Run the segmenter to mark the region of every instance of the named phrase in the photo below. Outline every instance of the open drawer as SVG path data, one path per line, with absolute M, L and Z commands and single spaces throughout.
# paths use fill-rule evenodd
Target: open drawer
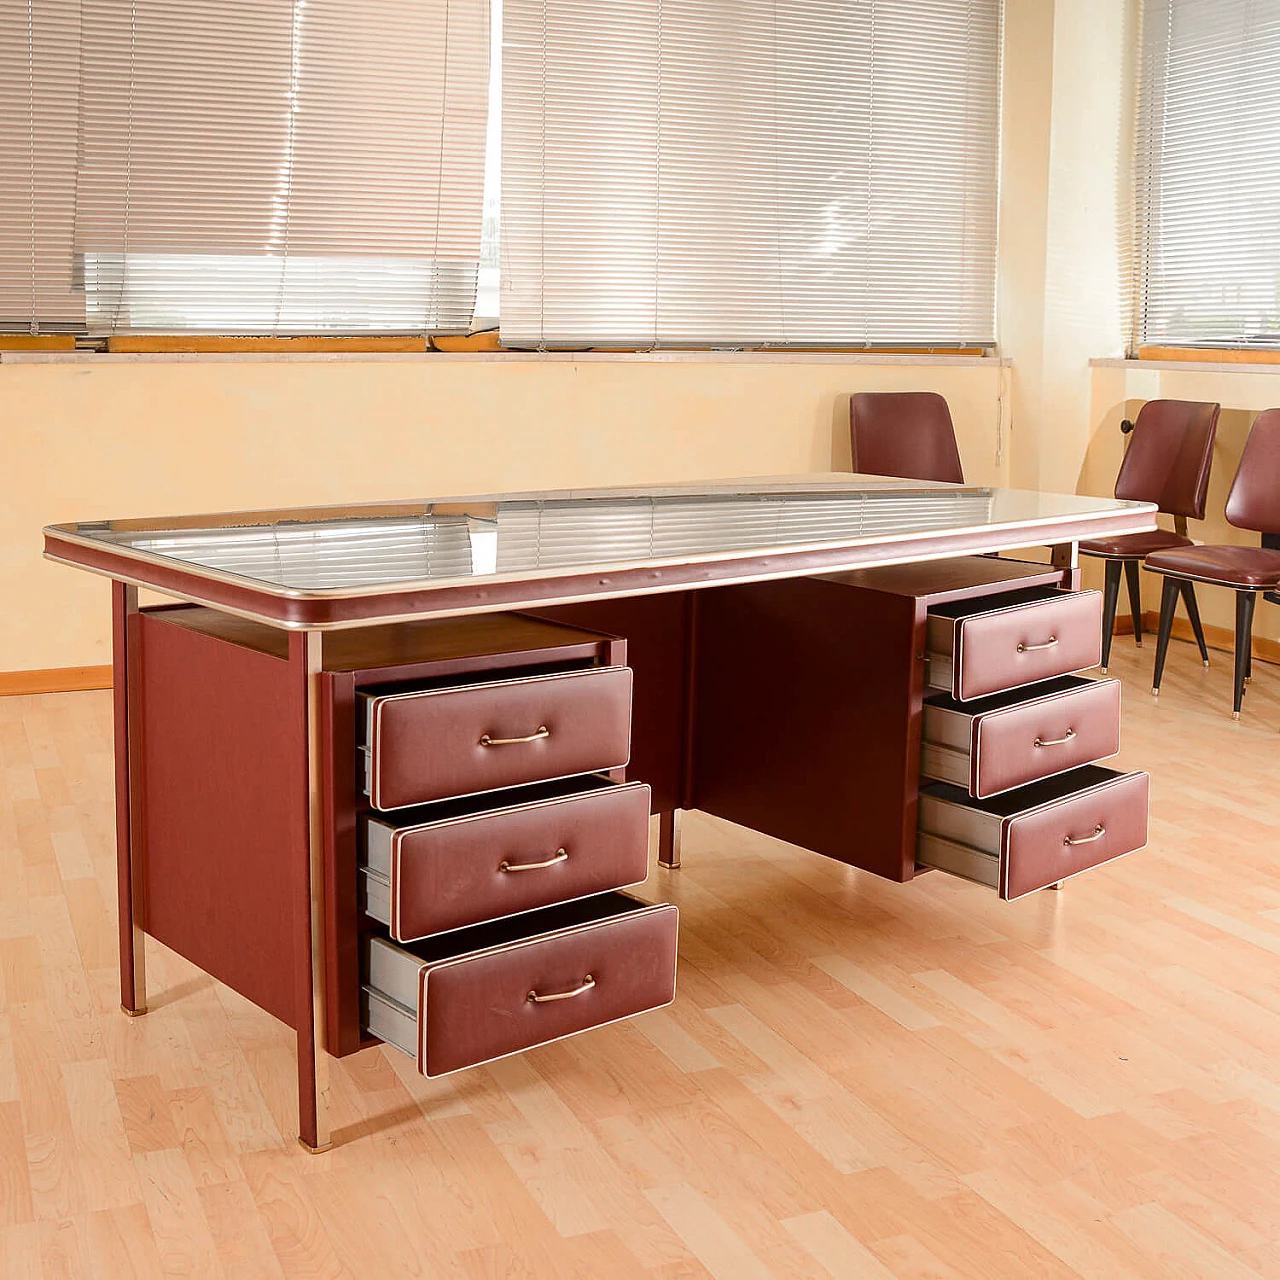
M 600 777 L 590 776 L 503 792 L 503 804 L 493 808 L 492 796 L 449 801 L 388 815 L 372 814 L 361 817 L 361 906 L 369 916 L 388 926 L 393 940 L 404 942 L 640 883 L 647 879 L 650 790 L 644 783 L 617 784 Z
M 365 982 L 362 1001 L 363 1025 L 368 1032 L 414 1056 L 423 1075 L 437 1076 L 518 1052 L 669 1004 L 674 999 L 678 911 L 670 904 L 649 905 L 623 894 L 614 893 L 457 932 L 431 942 L 400 946 L 378 937 L 365 938 Z
M 984 798 L 1107 758 L 1118 752 L 1121 690 L 1119 680 L 1093 680 L 1070 676 L 964 703 L 942 693 L 925 700 L 923 711 L 922 776 L 965 787 L 973 797 Z
M 375 809 L 387 810 L 626 766 L 630 752 L 632 673 L 628 667 L 600 667 L 474 683 L 362 694 L 366 793 Z
M 1142 848 L 1147 842 L 1149 778 L 1144 772 L 1125 773 L 1092 764 L 1060 776 L 984 800 L 974 799 L 964 790 L 948 783 L 932 783 L 920 789 L 916 862 L 998 889 L 1001 898 L 1012 900 Z
M 993 596 L 949 602 L 929 609 L 926 636 L 926 681 L 931 687 L 943 689 L 962 702 L 1094 667 L 1101 659 L 1101 594 L 1096 591 L 1071 592 L 1051 587 L 1035 587 Z

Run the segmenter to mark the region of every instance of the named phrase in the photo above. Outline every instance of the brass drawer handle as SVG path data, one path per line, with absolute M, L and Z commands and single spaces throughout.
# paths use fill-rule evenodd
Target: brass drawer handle
M 1034 739 L 1034 746 L 1038 748 L 1065 744 L 1075 738 L 1076 734 L 1074 729 L 1068 728 L 1064 737 L 1056 739 L 1043 739 L 1039 737 Z
M 1046 642 L 1038 644 L 1027 644 L 1020 642 L 1017 646 L 1017 652 L 1021 653 L 1048 649 L 1057 645 L 1058 641 L 1057 637 L 1051 635 Z
M 1101 838 L 1105 835 L 1106 831 L 1105 826 L 1098 824 L 1095 829 L 1093 834 L 1085 837 L 1075 838 L 1066 835 L 1063 842 L 1064 846 L 1075 846 L 1094 842 Z
M 545 726 L 539 726 L 537 731 L 531 734 L 517 737 L 503 738 L 495 738 L 486 732 L 479 738 L 479 745 L 487 747 L 529 743 L 538 740 L 550 737 L 550 730 Z
M 499 870 L 504 873 L 525 871 L 546 868 L 567 860 L 569 856 L 565 848 L 560 847 L 553 856 L 543 861 L 520 863 L 513 864 L 504 859 L 499 865 Z
M 571 990 L 561 992 L 542 994 L 532 990 L 527 994 L 527 1001 L 535 1003 L 545 1003 L 574 998 L 586 992 L 595 986 L 595 980 L 591 974 L 587 974 L 581 985 Z

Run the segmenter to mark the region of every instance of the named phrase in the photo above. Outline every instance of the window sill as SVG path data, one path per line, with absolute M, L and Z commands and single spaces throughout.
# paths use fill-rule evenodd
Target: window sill
M 208 363 L 459 363 L 694 364 L 723 364 L 747 366 L 808 365 L 973 367 L 1002 368 L 1011 366 L 1011 359 L 996 356 L 861 352 L 777 351 L 535 352 L 499 351 L 465 352 L 418 351 L 410 352 L 291 351 L 159 352 L 23 351 L 0 350 L 0 365 L 77 364 L 108 366 L 135 364 Z
M 1273 376 L 1280 375 L 1280 358 L 1272 359 L 1264 358 L 1271 353 L 1244 351 L 1214 353 L 1196 351 L 1196 358 L 1128 358 L 1112 357 L 1090 359 L 1090 368 L 1113 368 L 1138 371 L 1210 372 L 1224 374 L 1263 374 Z M 1217 353 L 1230 358 L 1214 359 L 1199 358 Z

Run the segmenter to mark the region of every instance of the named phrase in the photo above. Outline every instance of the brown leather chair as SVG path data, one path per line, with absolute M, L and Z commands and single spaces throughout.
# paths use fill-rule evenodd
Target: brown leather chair
M 1158 696 L 1177 599 L 1182 588 L 1196 581 L 1230 588 L 1236 591 L 1234 718 L 1238 720 L 1247 679 L 1251 677 L 1251 637 L 1257 594 L 1280 590 L 1280 431 L 1280 409 L 1270 409 L 1258 414 L 1246 443 L 1226 502 L 1226 520 L 1234 526 L 1263 533 L 1263 547 L 1229 545 L 1191 546 L 1160 551 L 1147 558 L 1145 568 L 1164 576 L 1152 695 Z
M 850 419 L 852 470 L 858 473 L 914 479 L 963 483 L 963 473 L 952 421 L 945 398 L 934 392 L 910 392 L 902 393 L 859 393 L 851 396 Z
M 1153 552 L 1193 545 L 1186 531 L 1186 518 L 1203 519 L 1220 405 L 1215 403 L 1157 400 L 1145 403 L 1132 426 L 1126 425 L 1132 437 L 1119 471 L 1114 493 L 1117 498 L 1157 503 L 1159 510 L 1174 517 L 1175 529 L 1081 542 L 1080 553 L 1104 559 L 1103 641 L 1101 670 L 1107 672 L 1122 568 L 1126 576 L 1136 644 L 1141 647 L 1142 635 L 1139 566 Z M 1205 665 L 1209 662 L 1193 586 L 1189 579 L 1179 588 Z

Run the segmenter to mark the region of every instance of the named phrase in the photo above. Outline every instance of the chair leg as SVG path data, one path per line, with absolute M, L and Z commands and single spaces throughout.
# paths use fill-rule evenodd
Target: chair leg
M 1180 593 L 1180 584 L 1176 578 L 1165 576 L 1162 581 L 1162 593 L 1152 692 L 1153 697 L 1158 697 L 1176 608 Z
M 1181 585 L 1181 594 L 1199 650 L 1203 664 L 1207 669 L 1210 664 L 1193 584 L 1190 580 L 1182 580 Z
M 1142 647 L 1143 637 L 1140 583 L 1140 563 L 1136 560 L 1125 560 L 1123 564 L 1127 583 L 1127 589 L 1133 622 L 1135 642 L 1137 647 Z
M 1245 679 L 1249 664 L 1254 613 L 1256 604 L 1256 594 L 1251 591 L 1237 591 L 1236 602 L 1234 692 L 1233 719 L 1238 721 L 1245 690 Z
M 1104 563 L 1104 586 L 1103 603 L 1101 672 L 1106 675 L 1109 664 L 1109 659 L 1119 591 L 1122 562 L 1114 559 L 1107 559 Z

